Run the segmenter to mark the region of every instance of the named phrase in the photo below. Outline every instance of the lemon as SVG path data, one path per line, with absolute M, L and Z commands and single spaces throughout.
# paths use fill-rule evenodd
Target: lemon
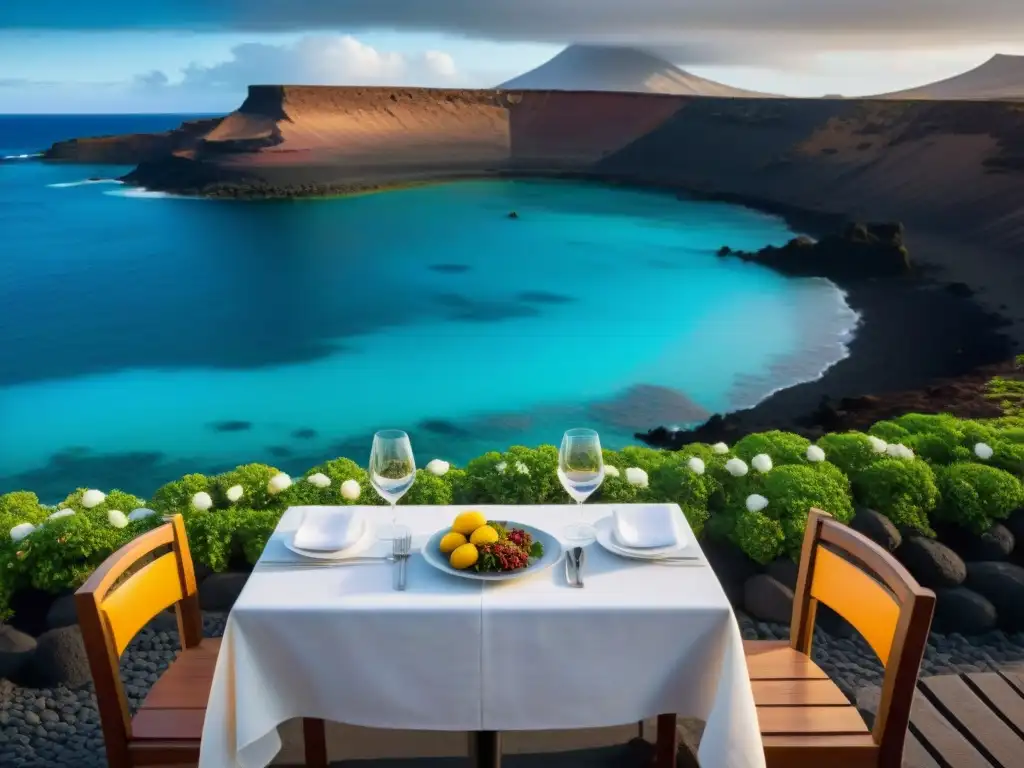
M 478 556 L 478 551 L 475 545 L 471 543 L 466 543 L 456 548 L 450 555 L 450 563 L 453 568 L 461 570 L 466 569 L 472 566 L 477 562 Z
M 477 546 L 493 543 L 499 540 L 499 535 L 497 531 L 489 525 L 483 525 L 475 530 L 470 537 L 470 542 Z
M 449 554 L 459 547 L 467 543 L 467 537 L 461 533 L 455 531 L 451 531 L 442 537 L 439 545 L 441 553 Z
M 468 536 L 472 534 L 477 529 L 485 525 L 487 521 L 485 517 L 482 513 L 475 511 L 467 511 L 458 515 L 452 525 L 452 531 Z

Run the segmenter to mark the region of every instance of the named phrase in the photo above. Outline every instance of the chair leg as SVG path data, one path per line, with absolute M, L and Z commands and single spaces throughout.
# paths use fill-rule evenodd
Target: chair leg
M 657 734 L 655 750 L 655 768 L 674 768 L 676 760 L 677 746 L 677 719 L 675 714 L 662 714 L 657 717 Z
M 321 719 L 303 718 L 303 736 L 304 742 L 305 764 L 308 768 L 328 768 L 328 762 L 325 727 L 325 722 Z

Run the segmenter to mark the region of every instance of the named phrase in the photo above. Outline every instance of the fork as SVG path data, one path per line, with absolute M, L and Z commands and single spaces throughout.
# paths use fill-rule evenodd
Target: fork
M 406 588 L 407 570 L 407 564 L 411 554 L 411 544 L 412 536 L 410 531 L 406 531 L 400 537 L 396 537 L 393 542 L 393 559 L 397 561 L 398 565 L 398 581 L 396 589 L 403 592 Z

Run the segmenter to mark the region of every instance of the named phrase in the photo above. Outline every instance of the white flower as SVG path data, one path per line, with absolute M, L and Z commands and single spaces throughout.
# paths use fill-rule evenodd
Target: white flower
M 209 510 L 213 505 L 213 501 L 209 493 L 205 492 L 198 492 L 192 497 L 191 504 L 196 510 L 203 511 Z
M 726 462 L 725 467 L 728 472 L 735 477 L 740 477 L 745 476 L 748 472 L 748 467 L 746 463 L 740 459 L 736 458 L 732 458 Z
M 815 463 L 822 462 L 826 459 L 826 455 L 823 449 L 816 445 L 812 445 L 807 448 L 806 455 L 808 461 Z
M 620 472 L 618 468 L 612 465 L 606 465 L 604 468 L 604 472 L 606 477 L 611 477 L 616 478 L 620 477 Z
M 226 490 L 226 497 L 231 502 L 237 502 L 244 495 L 244 488 L 240 485 L 235 485 Z
M 648 487 L 649 478 L 647 472 L 640 468 L 634 467 L 625 469 L 626 479 L 629 484 L 643 488 Z
M 285 473 L 278 473 L 269 480 L 267 487 L 267 492 L 271 495 L 275 495 L 283 491 L 292 485 L 292 479 Z
M 443 476 L 450 470 L 450 463 L 439 459 L 432 459 L 425 467 L 427 471 L 436 476 Z
M 330 486 L 331 482 L 329 477 L 322 473 L 318 472 L 311 475 L 306 478 L 306 481 L 318 488 L 326 488 Z
M 93 508 L 103 503 L 106 497 L 104 493 L 98 490 L 91 489 L 85 491 L 82 497 L 82 506 L 87 509 Z
M 769 503 L 765 497 L 759 494 L 751 494 L 746 499 L 746 508 L 751 512 L 757 512 L 766 508 Z
M 903 444 L 888 444 L 886 450 L 886 452 L 890 457 L 904 459 L 914 459 L 914 454 L 912 450 Z
M 714 453 L 719 454 L 723 454 L 728 453 L 729 449 L 727 444 L 723 442 L 719 442 L 711 446 Z
M 529 469 L 524 463 L 520 461 L 516 461 L 515 466 L 516 471 L 520 474 L 529 475 Z
M 507 466 L 507 462 L 502 461 L 495 465 L 495 469 L 498 473 L 503 474 L 505 473 Z
M 706 469 L 705 464 L 699 457 L 690 457 L 687 462 L 688 468 L 696 474 L 699 475 L 703 475 Z
M 985 443 L 977 443 L 974 447 L 974 452 L 977 457 L 983 460 L 988 460 L 994 455 L 994 451 L 991 446 Z
M 353 479 L 348 479 L 341 484 L 340 489 L 342 497 L 348 500 L 354 500 L 358 499 L 361 493 L 361 489 L 359 483 Z
M 771 458 L 766 454 L 758 454 L 752 458 L 751 465 L 758 471 L 762 473 L 767 473 L 772 469 L 773 465 Z
M 30 523 L 21 523 L 10 529 L 10 536 L 12 541 L 16 542 L 20 541 L 36 530 L 36 527 Z
M 127 516 L 119 510 L 112 509 L 108 511 L 107 518 L 110 525 L 120 529 L 126 527 L 129 523 Z
M 129 513 L 127 517 L 128 521 L 135 521 L 144 519 L 157 514 L 157 511 L 147 508 L 136 508 Z
M 75 514 L 75 511 L 71 509 L 59 509 L 48 516 L 48 520 L 54 520 L 70 516 Z
M 869 434 L 868 439 L 874 452 L 879 453 L 887 453 L 888 444 L 882 439 Z

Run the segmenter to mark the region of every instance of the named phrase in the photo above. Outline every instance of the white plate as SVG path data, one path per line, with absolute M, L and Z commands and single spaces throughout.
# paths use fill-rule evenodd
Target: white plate
M 297 531 L 291 532 L 285 536 L 283 542 L 289 550 L 303 557 L 318 560 L 341 560 L 361 554 L 371 547 L 376 542 L 376 532 L 372 521 L 364 516 L 364 531 L 362 536 L 352 545 L 344 549 L 336 551 L 323 551 L 302 549 L 295 546 L 293 540 Z
M 598 520 L 595 524 L 597 542 L 604 548 L 614 554 L 633 559 L 658 559 L 672 556 L 686 547 L 688 543 L 680 525 L 676 523 L 678 540 L 677 544 L 666 547 L 637 549 L 624 547 L 616 541 L 614 531 L 614 520 L 612 516 Z
M 544 549 L 543 555 L 539 558 L 531 560 L 526 568 L 510 572 L 495 572 L 481 573 L 471 569 L 461 570 L 453 568 L 449 562 L 449 558 L 440 551 L 440 540 L 451 528 L 445 528 L 433 534 L 423 548 L 422 553 L 425 560 L 434 567 L 453 576 L 480 581 L 506 581 L 527 576 L 551 567 L 561 560 L 563 551 L 558 539 L 545 531 L 525 524 L 514 522 L 506 522 L 507 528 L 519 528 L 529 533 L 535 541 L 540 541 Z

